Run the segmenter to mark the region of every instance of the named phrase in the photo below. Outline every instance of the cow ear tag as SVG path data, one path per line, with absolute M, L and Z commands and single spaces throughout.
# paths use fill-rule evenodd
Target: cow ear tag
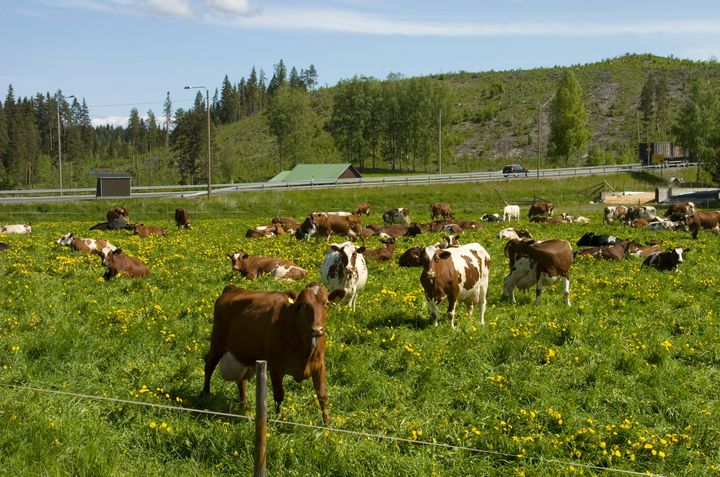
M 292 299 L 293 298 L 288 296 L 287 299 L 288 299 L 288 303 L 292 305 L 293 304 L 296 302 Z

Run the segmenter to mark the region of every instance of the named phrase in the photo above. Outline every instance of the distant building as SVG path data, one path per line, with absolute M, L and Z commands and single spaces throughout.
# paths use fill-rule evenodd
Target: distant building
M 666 161 L 681 160 L 686 160 L 687 156 L 686 151 L 680 146 L 676 144 L 668 142 L 653 142 L 649 143 L 638 143 L 638 155 L 640 162 L 646 165 L 657 164 L 661 164 Z
M 348 162 L 343 164 L 299 164 L 289 171 L 283 171 L 268 181 L 273 183 L 282 182 L 315 181 L 326 181 L 331 180 L 360 178 L 361 176 L 357 169 Z
M 93 173 L 97 178 L 96 193 L 96 197 L 130 197 L 131 193 L 131 180 L 132 176 L 124 173 L 106 173 Z

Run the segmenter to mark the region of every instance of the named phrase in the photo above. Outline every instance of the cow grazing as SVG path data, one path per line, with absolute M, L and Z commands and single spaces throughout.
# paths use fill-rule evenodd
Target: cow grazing
M 324 422 L 330 421 L 326 383 L 325 351 L 326 347 L 325 328 L 328 303 L 342 297 L 344 290 L 329 292 L 314 281 L 298 293 L 293 291 L 279 292 L 250 291 L 231 285 L 226 286 L 214 305 L 214 318 L 210 341 L 210 348 L 205 358 L 203 394 L 209 394 L 211 377 L 219 362 L 222 379 L 236 382 L 243 405 L 249 409 L 245 382 L 255 376 L 255 363 L 258 359 L 267 361 L 277 413 L 284 399 L 283 377 L 290 374 L 298 383 L 311 376 Z
M 0 251 L 5 250 L 7 250 L 11 246 L 5 243 L 0 242 Z
M 167 235 L 167 233 L 165 229 L 159 227 L 142 224 L 133 224 L 132 226 L 134 234 L 142 237 L 146 237 L 152 235 L 162 236 L 163 237 Z
M 702 229 L 707 229 L 712 230 L 715 234 L 720 234 L 720 211 L 714 211 L 712 212 L 699 212 L 689 215 L 685 219 L 685 223 L 689 228 L 692 234 L 692 238 L 696 240 L 698 232 Z
M 32 226 L 29 224 L 11 224 L 13 225 L 0 226 L 0 233 L 15 234 L 32 234 Z
M 320 212 L 310 214 L 295 232 L 296 239 L 308 239 L 315 235 L 324 237 L 328 240 L 331 235 L 338 235 L 345 236 L 353 240 L 358 237 L 362 229 L 359 217 L 351 214 L 347 215 L 337 215 Z
M 421 258 L 423 269 L 420 279 L 433 319 L 433 323 L 437 327 L 439 316 L 439 312 L 437 306 L 446 295 L 449 303 L 447 313 L 452 328 L 455 328 L 455 308 L 458 301 L 464 303 L 467 307 L 471 319 L 475 305 L 480 305 L 481 324 L 484 324 L 484 319 L 489 276 L 490 256 L 484 248 L 476 242 L 464 245 L 442 249 L 433 245 L 424 248 Z
M 506 228 L 497 233 L 497 238 L 502 239 L 511 240 L 513 239 L 528 238 L 532 239 L 533 238 L 530 232 L 525 229 L 510 228 Z
M 127 209 L 123 207 L 115 207 L 108 210 L 106 214 L 106 218 L 108 222 L 118 221 L 128 223 L 129 219 L 129 213 Z
M 505 205 L 503 212 L 503 220 L 508 222 L 513 220 L 520 221 L 520 207 L 517 205 Z
M 408 208 L 392 208 L 385 211 L 382 216 L 384 224 L 387 225 L 397 224 L 404 225 L 410 225 L 410 214 Z
M 87 238 L 77 238 L 71 233 L 67 233 L 55 242 L 57 246 L 67 246 L 74 250 L 86 253 L 91 253 L 95 250 L 102 252 L 103 254 L 107 254 L 117 249 L 118 248 L 107 241 Z
M 174 217 L 176 225 L 178 228 L 182 227 L 186 229 L 189 229 L 191 225 L 189 219 L 189 213 L 187 208 L 176 208 L 175 210 Z
M 454 219 L 454 214 L 449 204 L 445 203 L 432 203 L 431 206 L 431 220 L 438 218 L 442 218 L 443 220 Z
M 551 217 L 553 215 L 555 207 L 553 203 L 547 202 L 535 202 L 529 207 L 528 217 L 531 218 L 537 216 Z
M 246 231 L 245 238 L 270 238 L 283 235 L 285 232 L 281 224 L 271 224 L 269 225 L 265 225 L 257 226 Z
M 628 213 L 628 208 L 619 204 L 618 206 L 608 206 L 604 208 L 604 222 L 608 224 L 612 223 L 616 220 L 624 221 Z
M 621 240 L 617 237 L 608 235 L 597 235 L 593 232 L 586 232 L 576 243 L 577 246 L 596 246 L 611 245 L 616 243 Z
M 677 271 L 679 263 L 684 263 L 684 255 L 690 251 L 690 249 L 676 248 L 664 251 L 652 253 L 646 257 L 642 264 L 642 267 L 653 267 L 662 271 L 669 271 L 673 270 Z
M 365 202 L 360 202 L 362 203 L 357 204 L 356 208 L 354 209 L 353 214 L 358 216 L 363 214 L 369 217 L 371 209 L 371 205 Z
M 694 214 L 696 211 L 696 205 L 692 202 L 673 202 L 668 208 L 664 214 L 664 216 L 669 218 L 674 221 L 683 220 L 685 216 Z
M 133 278 L 140 277 L 146 277 L 149 273 L 149 268 L 143 263 L 137 259 L 123 253 L 121 249 L 116 249 L 106 254 L 101 251 L 96 250 L 91 252 L 100 256 L 102 261 L 103 266 L 107 267 L 106 271 L 102 278 L 108 280 L 119 274 L 124 274 L 129 277 Z
M 358 247 L 349 242 L 330 245 L 320 269 L 321 280 L 330 291 L 342 289 L 349 298 L 348 304 L 354 312 L 358 292 L 365 286 L 368 276 L 367 266 L 363 254 L 365 250 L 364 246 Z
M 259 276 L 265 274 L 272 274 L 276 279 L 295 280 L 304 279 L 308 274 L 307 270 L 297 267 L 294 262 L 290 260 L 261 256 L 253 256 L 246 253 L 238 252 L 233 254 L 228 254 L 227 257 L 231 260 L 233 270 L 238 271 L 246 279 L 253 280 Z
M 505 255 L 509 258 L 510 272 L 505 278 L 503 294 L 509 296 L 513 304 L 516 303 L 514 293 L 515 288 L 526 290 L 536 283 L 536 294 L 535 305 L 539 304 L 540 298 L 544 285 L 553 282 L 559 277 L 563 280 L 563 289 L 566 303 L 569 307 L 570 267 L 573 261 L 573 254 L 570 244 L 564 240 L 548 240 L 544 241 L 524 240 L 510 240 L 505 247 Z

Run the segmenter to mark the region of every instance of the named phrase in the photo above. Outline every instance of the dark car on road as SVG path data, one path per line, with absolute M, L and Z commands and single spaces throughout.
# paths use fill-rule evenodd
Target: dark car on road
M 520 165 L 516 164 L 512 164 L 510 165 L 506 165 L 502 170 L 502 172 L 506 178 L 510 175 L 517 175 L 524 174 L 527 178 L 529 170 Z

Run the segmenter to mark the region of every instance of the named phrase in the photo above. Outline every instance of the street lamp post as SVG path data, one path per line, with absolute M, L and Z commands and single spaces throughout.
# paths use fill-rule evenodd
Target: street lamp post
M 207 151 L 208 158 L 207 169 L 207 198 L 209 199 L 211 195 L 211 136 L 210 123 L 211 125 L 210 116 L 209 91 L 207 87 L 203 86 L 185 86 L 184 89 L 205 89 L 206 93 L 207 126 L 207 134 L 208 138 Z
M 59 180 L 60 195 L 63 196 L 63 181 L 62 158 L 62 151 L 61 128 L 60 105 L 60 101 L 65 98 L 75 98 L 74 95 L 65 96 L 59 93 L 58 92 L 56 101 L 57 111 L 58 147 L 58 158 Z
M 540 175 L 541 146 L 541 142 L 542 110 L 555 96 L 555 92 L 551 97 L 542 104 L 538 103 L 539 107 L 538 108 L 538 136 L 537 167 L 537 179 L 539 179 Z
M 442 116 L 442 109 L 439 109 L 438 116 L 438 173 L 442 175 Z

